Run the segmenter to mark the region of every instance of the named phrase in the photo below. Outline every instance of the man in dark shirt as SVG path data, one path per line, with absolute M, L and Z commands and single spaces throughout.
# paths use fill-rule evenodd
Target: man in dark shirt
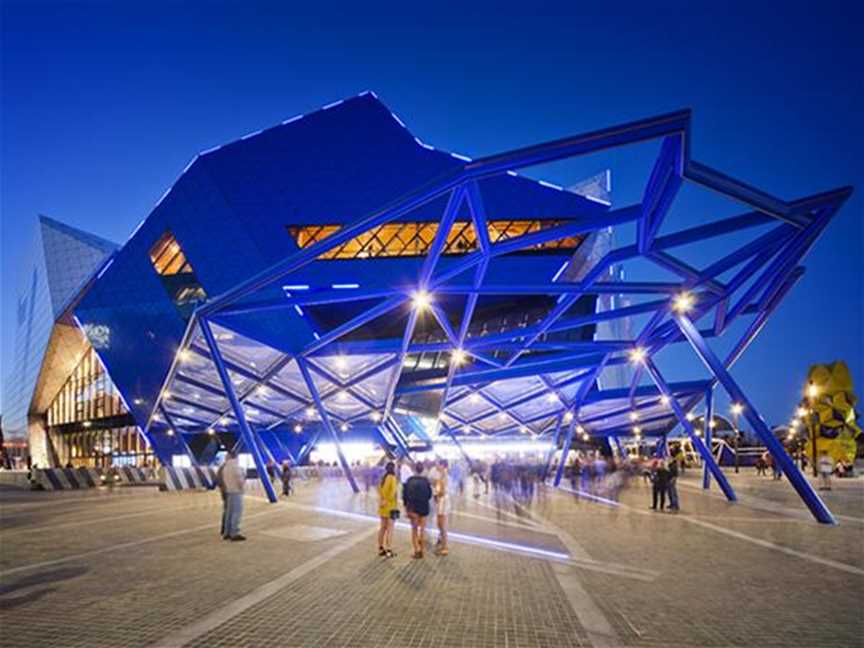
M 430 482 L 423 474 L 424 466 L 421 462 L 417 462 L 414 467 L 414 474 L 403 484 L 403 502 L 405 506 L 407 516 L 411 523 L 411 537 L 413 553 L 413 558 L 420 559 L 424 557 L 424 540 L 426 519 L 430 511 L 430 501 L 433 494 Z
M 658 500 L 659 499 L 660 512 L 665 509 L 665 502 L 669 479 L 669 472 L 665 460 L 657 460 L 656 469 L 652 474 L 652 510 L 657 510 Z
M 677 480 L 679 473 L 677 452 L 669 463 L 668 476 L 669 474 L 667 487 L 669 498 L 669 511 L 679 511 L 679 504 L 677 488 Z

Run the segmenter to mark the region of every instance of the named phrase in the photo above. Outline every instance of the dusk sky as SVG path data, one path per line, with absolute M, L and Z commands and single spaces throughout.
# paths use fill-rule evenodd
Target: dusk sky
M 733 371 L 771 424 L 789 420 L 809 365 L 843 359 L 851 366 L 859 397 L 864 391 L 864 268 L 862 98 L 861 3 L 696 2 L 610 3 L 467 3 L 417 10 L 409 3 L 231 3 L 17 3 L 2 3 L 2 324 L 2 375 L 12 366 L 17 283 L 40 213 L 122 244 L 196 153 L 368 89 L 374 90 L 419 138 L 443 149 L 479 156 L 687 107 L 694 109 L 693 158 L 787 200 L 850 184 L 856 191 L 805 260 L 807 272 Z M 642 149 L 532 173 L 565 185 L 610 166 L 613 172 L 613 200 L 619 207 L 639 200 L 650 166 Z M 695 191 L 682 196 L 686 210 L 671 217 L 675 226 L 689 226 L 747 210 L 732 203 L 718 214 L 716 197 Z M 700 375 L 701 367 L 689 349 L 678 349 L 668 357 L 670 376 Z

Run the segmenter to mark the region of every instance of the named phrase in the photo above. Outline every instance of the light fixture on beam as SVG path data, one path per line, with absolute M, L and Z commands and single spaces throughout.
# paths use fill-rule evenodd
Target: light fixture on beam
M 414 308 L 419 311 L 427 309 L 432 304 L 432 297 L 426 290 L 417 290 L 412 295 L 412 304 Z
M 641 364 L 645 360 L 647 355 L 645 349 L 641 347 L 637 347 L 630 350 L 628 354 L 629 359 L 632 364 Z
M 691 310 L 695 301 L 694 296 L 688 292 L 682 292 L 675 296 L 672 304 L 672 308 L 675 312 L 683 314 Z

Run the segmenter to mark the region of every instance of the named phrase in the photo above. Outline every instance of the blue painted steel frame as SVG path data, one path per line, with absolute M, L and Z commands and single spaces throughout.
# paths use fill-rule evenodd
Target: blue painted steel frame
M 707 389 L 705 395 L 705 413 L 703 421 L 704 425 L 705 444 L 709 451 L 712 452 L 713 438 L 713 433 L 712 424 L 714 420 L 713 407 L 713 389 Z M 710 490 L 711 477 L 711 473 L 706 463 L 703 469 L 703 489 Z
M 305 360 L 297 357 L 297 363 L 307 387 L 310 393 L 323 425 L 330 435 L 334 443 L 340 463 L 347 479 L 352 489 L 355 493 L 359 493 L 360 490 L 355 480 L 349 464 L 346 459 L 342 450 L 341 441 L 336 431 L 324 406 L 317 388 L 311 376 Z
M 271 503 L 278 501 L 278 497 L 268 476 L 262 456 L 249 425 L 242 405 L 237 398 L 234 388 L 209 323 L 206 319 L 200 319 L 200 326 L 226 393 L 231 404 L 234 415 L 238 423 L 245 446 L 252 456 L 258 476 Z
M 696 434 L 692 425 L 671 390 L 654 363 L 650 358 L 646 358 L 644 364 L 648 373 L 662 394 L 669 398 L 669 403 L 680 423 L 689 436 L 692 443 L 702 457 L 706 467 L 716 479 L 727 499 L 733 502 L 738 500 L 724 473 L 715 460 L 709 449 L 705 445 L 700 437 Z
M 387 351 L 396 355 L 397 368 L 389 380 L 384 409 L 385 423 L 397 395 L 443 388 L 442 410 L 459 399 L 447 400 L 451 386 L 467 386 L 472 393 L 490 382 L 537 375 L 559 401 L 557 438 L 565 408 L 575 413 L 592 398 L 590 392 L 603 369 L 628 362 L 624 354 L 639 344 L 649 354 L 644 367 L 705 460 L 705 486 L 712 475 L 731 501 L 735 496 L 710 451 L 710 423 L 706 425 L 707 447 L 695 434 L 685 415 L 702 397 L 685 395 L 683 408 L 649 357 L 669 344 L 698 339 L 722 334 L 738 316 L 756 314 L 756 318 L 725 363 L 712 368 L 711 390 L 720 381 L 729 392 L 727 367 L 737 359 L 802 272 L 797 264 L 851 192 L 847 187 L 787 203 L 690 159 L 690 112 L 685 110 L 466 162 L 462 168 L 418 188 L 241 283 L 196 310 L 181 348 L 191 345 L 189 332 L 199 318 L 228 313 L 251 313 L 304 304 L 337 304 L 376 297 L 387 299 L 319 337 L 303 349 L 297 359 L 325 426 L 332 435 L 350 483 L 357 490 L 326 411 L 308 374 L 305 358 L 352 348 L 357 352 L 385 352 L 378 343 L 349 342 L 332 345 L 346 334 L 406 304 L 416 290 L 467 296 L 462 322 L 456 331 L 437 304 L 430 309 L 446 333 L 446 342 L 411 344 L 418 311 L 412 308 L 402 339 Z M 617 210 L 582 214 L 557 226 L 493 244 L 489 239 L 478 180 L 522 168 L 661 137 L 661 150 L 639 204 Z M 416 285 L 379 287 L 347 292 L 333 289 L 315 290 L 277 302 L 237 302 L 318 259 L 320 255 L 377 226 L 400 217 L 447 194 L 448 200 L 435 238 L 418 274 Z M 491 259 L 533 246 L 636 220 L 636 243 L 610 251 L 579 282 L 562 281 L 501 284 L 485 281 Z M 558 303 L 538 324 L 466 340 L 466 335 L 479 296 L 508 294 L 560 295 Z M 659 237 L 666 213 L 684 180 L 709 188 L 746 205 L 754 211 Z M 670 254 L 672 248 L 778 221 L 783 224 L 700 271 Z M 412 352 L 453 351 L 455 347 L 474 359 L 459 369 L 451 362 L 444 383 L 399 384 L 403 357 Z M 543 340 L 548 334 L 642 313 L 653 315 L 636 339 L 581 343 Z M 450 227 L 463 204 L 469 208 L 480 247 L 435 273 Z M 634 282 L 599 282 L 612 265 L 643 256 L 682 278 L 680 283 Z M 563 317 L 581 295 L 601 293 L 657 294 L 662 299 L 584 317 Z M 694 321 L 714 310 L 714 321 L 708 330 L 682 329 L 681 317 L 670 321 L 669 297 L 680 291 L 690 291 L 696 298 Z M 589 370 L 579 375 L 580 387 L 570 402 L 547 374 L 581 368 Z M 232 404 L 242 417 L 242 401 L 233 392 L 211 333 L 208 343 Z M 641 366 L 637 366 L 627 394 L 632 409 L 642 409 Z M 804 488 L 792 483 L 817 517 L 826 517 Z M 734 304 L 731 297 L 755 274 L 757 279 Z M 473 268 L 474 278 L 470 284 L 448 283 Z M 575 423 L 570 426 L 556 484 L 560 481 L 566 450 L 571 442 Z M 718 277 L 741 264 L 745 265 L 727 282 Z M 546 355 L 522 359 L 528 351 L 545 351 Z M 510 414 L 521 426 L 535 422 Z M 496 351 L 510 354 L 502 362 L 493 357 Z M 480 393 L 501 412 L 503 405 Z M 176 362 L 164 384 L 168 386 L 176 369 Z M 658 416 L 650 422 L 669 420 L 670 416 Z M 597 429 L 594 434 L 610 434 L 610 430 Z M 706 403 L 710 420 L 711 396 Z M 371 404 L 351 391 L 367 407 Z M 483 416 L 467 419 L 473 424 Z
M 836 520 L 779 441 L 775 437 L 752 403 L 738 386 L 721 362 L 707 344 L 689 318 L 683 315 L 675 315 L 675 321 L 695 352 L 727 392 L 732 400 L 742 405 L 744 414 L 754 430 L 797 492 L 819 522 L 836 525 Z

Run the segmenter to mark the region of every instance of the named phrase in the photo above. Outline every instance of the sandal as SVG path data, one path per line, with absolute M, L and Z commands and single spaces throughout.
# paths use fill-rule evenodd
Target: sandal
M 382 557 L 386 557 L 387 553 L 387 552 L 383 547 L 379 547 L 378 556 Z
M 385 557 L 389 558 L 393 558 L 396 557 L 397 554 L 395 553 L 391 550 L 386 550 L 385 553 Z

